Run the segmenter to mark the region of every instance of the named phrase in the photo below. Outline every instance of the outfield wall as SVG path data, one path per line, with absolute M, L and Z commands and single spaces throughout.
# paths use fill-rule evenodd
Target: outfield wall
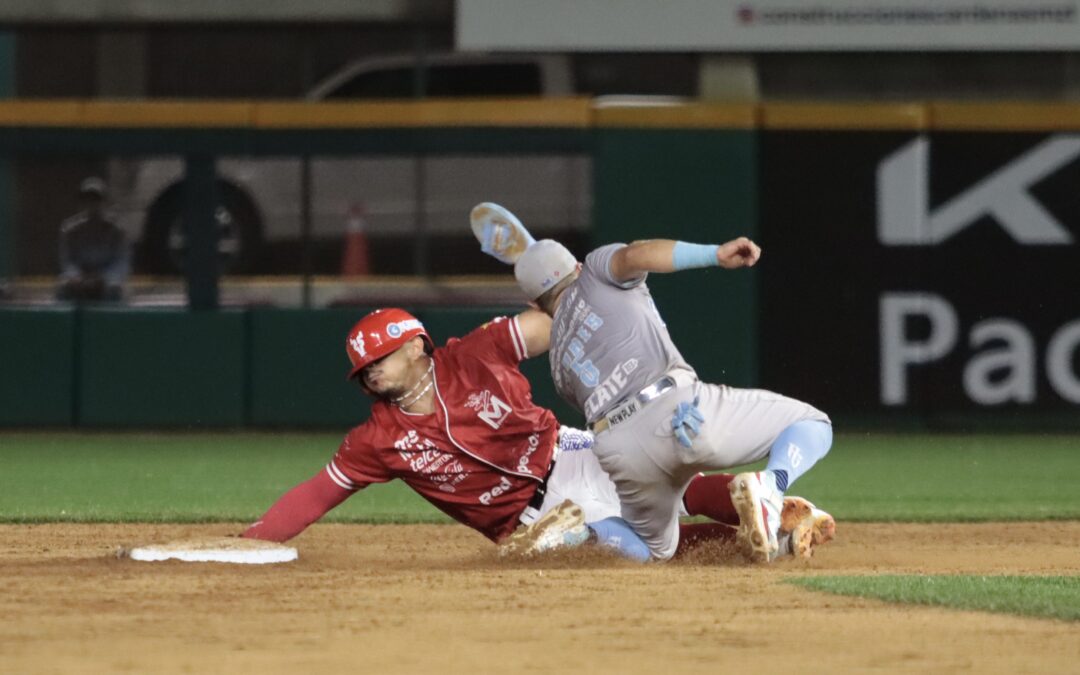
M 0 380 L 0 425 L 11 427 L 38 426 L 103 428 L 188 427 L 348 427 L 365 419 L 370 405 L 368 397 L 344 378 L 349 368 L 343 342 L 348 330 L 369 308 L 321 310 L 260 309 L 195 312 L 184 310 L 133 310 L 91 308 L 76 310 L 0 310 L 0 342 L 4 375 Z M 495 316 L 521 310 L 513 308 L 416 309 L 416 313 L 440 344 L 453 335 L 462 335 Z M 557 400 L 545 370 L 547 361 L 539 358 L 527 368 L 534 376 L 536 400 L 569 416 Z
M 372 308 L 358 307 L 314 310 L 258 308 L 200 312 L 184 310 L 138 310 L 103 308 L 78 309 L 0 309 L 0 427 L 171 428 L 293 427 L 347 427 L 366 419 L 371 400 L 345 378 L 349 366 L 343 342 L 349 328 Z M 411 308 L 440 345 L 453 336 L 461 336 L 497 316 L 518 313 L 523 307 Z M 534 400 L 570 424 L 581 422 L 579 415 L 557 396 L 549 374 L 546 356 L 524 362 L 522 369 L 532 382 Z

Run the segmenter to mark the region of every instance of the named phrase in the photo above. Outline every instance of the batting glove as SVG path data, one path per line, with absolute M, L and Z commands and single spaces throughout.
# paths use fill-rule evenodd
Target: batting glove
M 688 448 L 692 447 L 693 438 L 700 434 L 700 426 L 705 420 L 698 407 L 700 397 L 695 397 L 692 403 L 688 402 L 680 402 L 671 421 L 673 432 L 680 444 Z

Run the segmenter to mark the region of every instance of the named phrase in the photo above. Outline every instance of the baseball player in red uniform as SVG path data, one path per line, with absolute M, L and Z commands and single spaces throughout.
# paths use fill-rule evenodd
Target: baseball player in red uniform
M 532 403 L 530 385 L 518 368 L 520 360 L 547 352 L 551 318 L 533 309 L 508 319 L 501 317 L 437 349 L 420 321 L 402 309 L 381 309 L 362 318 L 347 335 L 346 350 L 352 365 L 347 376 L 376 398 L 369 420 L 351 430 L 325 469 L 288 491 L 242 536 L 275 541 L 289 540 L 361 488 L 399 478 L 445 514 L 503 545 L 504 551 L 530 553 L 565 545 L 577 545 L 592 538 L 634 559 L 648 560 L 648 547 L 621 518 L 621 506 L 614 486 L 591 452 L 592 434 L 560 425 L 551 412 Z M 727 488 L 731 475 L 713 475 L 693 480 L 684 500 L 686 514 L 707 516 L 727 525 L 687 525 L 683 535 L 686 544 L 732 536 L 738 517 Z M 793 522 L 807 518 L 809 503 L 792 497 L 787 518 Z M 816 519 L 818 543 L 832 538 L 832 517 Z

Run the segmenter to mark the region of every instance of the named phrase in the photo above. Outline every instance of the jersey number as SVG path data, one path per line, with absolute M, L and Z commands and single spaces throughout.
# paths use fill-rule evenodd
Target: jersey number
M 591 360 L 583 360 L 584 354 L 584 343 L 577 337 L 573 337 L 568 345 L 562 359 L 564 365 L 572 370 L 586 387 L 595 388 L 599 382 L 599 372 Z

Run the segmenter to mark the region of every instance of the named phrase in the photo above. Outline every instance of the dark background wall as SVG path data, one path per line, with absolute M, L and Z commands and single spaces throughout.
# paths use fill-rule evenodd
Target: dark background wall
M 598 130 L 596 157 L 596 243 L 664 237 L 689 241 L 722 242 L 740 235 L 756 236 L 756 140 L 754 132 L 716 129 L 702 130 L 644 130 L 615 127 Z M 744 270 L 734 273 L 712 268 L 675 275 L 653 275 L 648 282 L 659 309 L 682 353 L 706 380 L 747 387 L 757 381 L 756 334 L 756 271 Z
M 453 49 L 452 27 L 447 23 L 432 22 L 325 25 L 180 25 L 130 28 L 22 27 L 17 32 L 17 95 L 25 97 L 88 97 L 118 95 L 170 98 L 294 98 L 349 61 L 385 54 L 449 51 Z M 596 53 L 572 56 L 577 92 L 595 95 L 633 93 L 691 96 L 696 94 L 698 56 L 690 54 Z M 139 68 L 120 73 L 128 78 L 121 93 L 117 52 L 139 57 Z
M 1075 187 L 1080 179 L 1080 137 L 1070 133 L 938 130 L 791 130 L 770 130 L 761 136 L 760 236 L 772 264 L 762 276 L 760 334 L 762 381 L 849 417 L 948 428 L 1026 423 L 1042 428 L 1075 427 L 1080 396 L 1080 205 Z M 882 203 L 886 192 L 902 196 L 900 214 L 914 223 L 922 217 L 925 240 L 898 242 L 882 235 Z M 885 164 L 911 152 L 918 142 L 928 149 L 927 161 L 886 178 Z M 1054 242 L 1033 224 L 1041 210 L 1060 239 Z M 908 190 L 923 179 L 928 191 Z M 956 230 L 941 229 L 950 217 Z

